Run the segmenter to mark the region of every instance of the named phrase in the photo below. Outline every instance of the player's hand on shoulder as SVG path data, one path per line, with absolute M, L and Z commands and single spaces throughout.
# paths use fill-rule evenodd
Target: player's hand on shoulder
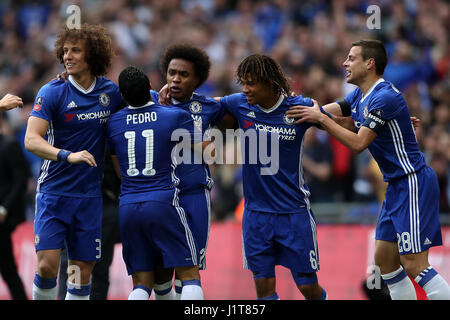
M 66 82 L 68 77 L 68 74 L 66 70 L 61 73 L 57 74 L 56 78 L 58 81 L 62 81 Z
M 313 106 L 297 105 L 290 107 L 286 114 L 289 118 L 297 120 L 293 123 L 298 124 L 304 122 L 308 122 L 317 123 L 320 119 L 322 113 L 318 104 L 316 100 L 312 99 Z
M 410 117 L 412 124 L 414 128 L 414 130 L 415 130 L 420 127 L 421 123 L 421 120 L 419 118 L 415 117 L 411 116 L 413 117 Z
M 170 105 L 171 103 L 171 98 L 169 90 L 168 84 L 167 84 L 163 86 L 158 93 L 159 98 L 158 103 L 162 105 Z
M 22 98 L 18 97 L 18 96 L 7 93 L 0 101 L 0 110 L 9 110 L 18 107 L 22 108 L 23 107 L 23 103 Z
M 85 150 L 83 150 L 79 152 L 74 152 L 70 154 L 67 158 L 67 162 L 74 164 L 86 163 L 90 166 L 94 167 L 98 167 L 97 166 L 95 159 L 92 154 Z

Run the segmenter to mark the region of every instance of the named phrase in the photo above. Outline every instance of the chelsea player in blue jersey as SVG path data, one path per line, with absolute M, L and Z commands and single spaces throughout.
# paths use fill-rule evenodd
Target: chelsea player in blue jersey
M 198 247 L 190 227 L 189 221 L 179 199 L 179 185 L 182 178 L 177 176 L 176 165 L 172 152 L 178 141 L 172 137 L 175 131 L 183 129 L 185 133 L 180 136 L 194 142 L 199 133 L 190 114 L 180 108 L 176 108 L 154 104 L 150 95 L 150 83 L 147 77 L 141 70 L 134 67 L 128 67 L 122 71 L 119 77 L 119 87 L 124 98 L 130 105 L 111 116 L 108 125 L 108 142 L 114 155 L 113 159 L 119 166 L 122 179 L 119 212 L 119 225 L 123 247 L 123 255 L 128 273 L 132 275 L 134 288 L 129 297 L 130 300 L 145 300 L 149 298 L 154 284 L 154 272 L 161 259 L 165 268 L 174 268 L 182 284 L 181 299 L 198 300 L 203 298 L 198 268 Z
M 106 124 L 110 115 L 122 101 L 118 86 L 104 76 L 111 64 L 113 53 L 112 41 L 103 27 L 84 24 L 80 29 L 64 29 L 56 36 L 55 51 L 58 60 L 64 65 L 69 77 L 67 82 L 54 80 L 43 86 L 38 92 L 33 109 L 29 118 L 25 138 L 26 149 L 44 159 L 37 183 L 34 230 L 37 259 L 37 270 L 33 285 L 33 299 L 56 299 L 57 292 L 56 281 L 59 265 L 61 250 L 66 244 L 69 256 L 69 279 L 66 300 L 88 300 L 90 292 L 90 279 L 93 266 L 100 259 L 102 200 L 101 186 L 103 161 L 106 137 Z
M 381 169 L 384 179 L 389 183 L 376 229 L 375 264 L 379 267 L 383 278 L 387 285 L 392 299 L 416 299 L 415 289 L 408 275 L 414 279 L 425 291 L 429 299 L 450 299 L 450 290 L 448 284 L 428 262 L 429 247 L 442 245 L 442 241 L 439 217 L 439 190 L 436 175 L 432 169 L 426 165 L 424 154 L 420 151 L 411 123 L 407 104 L 401 93 L 389 82 L 382 78 L 387 61 L 387 55 L 383 44 L 376 40 L 361 40 L 353 43 L 344 65 L 346 72 L 346 81 L 359 86 L 341 101 L 324 106 L 323 109 L 339 116 L 352 116 L 356 132 L 345 129 L 328 117 L 323 116 L 316 102 L 314 107 L 295 107 L 290 114 L 294 117 L 300 117 L 299 123 L 307 122 L 317 122 L 327 131 L 356 153 L 368 148 Z
M 210 68 L 209 56 L 202 49 L 186 44 L 177 44 L 167 48 L 162 56 L 160 65 L 162 73 L 166 75 L 168 93 L 171 95 L 171 108 L 179 108 L 188 112 L 201 130 L 203 135 L 220 121 L 224 114 L 224 109 L 218 101 L 193 92 L 207 80 Z M 181 179 L 178 187 L 180 191 L 179 198 L 180 204 L 184 209 L 199 248 L 199 268 L 203 271 L 206 267 L 206 250 L 209 234 L 211 216 L 210 211 L 210 193 L 213 183 L 208 166 L 202 159 L 194 164 L 194 155 L 192 150 L 190 157 L 192 163 L 180 163 L 176 169 L 176 175 Z M 173 270 L 158 269 L 156 273 L 155 298 L 159 300 L 173 299 L 180 296 L 181 284 L 177 277 L 175 281 L 176 297 L 172 289 Z M 158 92 L 152 90 L 151 93 L 154 101 L 159 101 Z
M 300 96 L 288 96 L 290 89 L 288 82 L 279 64 L 273 58 L 263 55 L 255 54 L 246 57 L 237 68 L 237 80 L 242 86 L 242 93 L 233 94 L 220 99 L 221 104 L 236 118 L 242 131 L 241 137 L 243 160 L 243 184 L 245 203 L 243 219 L 243 243 L 244 265 L 253 272 L 258 299 L 274 300 L 279 298 L 276 292 L 275 265 L 282 265 L 289 269 L 298 288 L 306 299 L 327 299 L 327 292 L 319 285 L 316 273 L 319 269 L 319 261 L 316 224 L 309 200 L 310 192 L 304 180 L 302 164 L 302 145 L 304 134 L 311 124 L 294 124 L 294 120 L 287 117 L 286 112 L 292 105 L 312 105 L 311 99 Z M 253 163 L 249 158 L 256 152 L 260 156 L 262 148 L 279 160 L 269 165 L 260 159 Z M 250 136 L 253 131 L 259 136 L 256 144 L 243 141 L 242 136 Z
M 243 160 L 243 183 L 245 202 L 243 226 L 243 240 L 244 266 L 253 272 L 258 299 L 277 300 L 275 273 L 275 265 L 282 265 L 290 269 L 297 286 L 306 299 L 327 299 L 327 292 L 319 285 L 316 273 L 319 269 L 316 224 L 309 200 L 309 190 L 304 180 L 301 162 L 303 136 L 309 125 L 305 124 L 297 125 L 285 115 L 290 106 L 302 104 L 312 104 L 311 99 L 300 97 L 287 97 L 290 87 L 279 64 L 268 56 L 256 54 L 243 59 L 237 70 L 238 82 L 244 86 L 241 93 L 215 99 L 238 121 L 241 131 L 241 137 L 257 135 L 263 137 L 254 143 L 243 143 L 242 154 L 247 156 Z M 269 163 L 258 158 L 256 163 L 248 158 L 256 154 L 263 154 L 271 154 L 273 159 L 279 159 Z M 159 92 L 165 97 L 165 92 Z

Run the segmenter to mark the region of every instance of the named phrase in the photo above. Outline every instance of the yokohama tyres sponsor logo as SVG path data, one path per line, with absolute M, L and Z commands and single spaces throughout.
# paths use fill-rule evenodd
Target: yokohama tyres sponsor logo
M 110 111 L 108 110 L 106 111 L 102 111 L 86 113 L 77 114 L 77 116 L 78 120 L 82 121 L 89 120 L 101 119 L 108 118 L 110 115 Z

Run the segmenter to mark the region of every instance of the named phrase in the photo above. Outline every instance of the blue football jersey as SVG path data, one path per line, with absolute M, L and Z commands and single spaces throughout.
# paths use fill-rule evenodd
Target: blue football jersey
M 189 139 L 189 144 L 195 141 L 196 131 L 192 117 L 182 109 L 164 106 L 150 102 L 144 106 L 138 107 L 129 106 L 111 115 L 107 128 L 108 142 L 112 153 L 116 155 L 119 163 L 122 179 L 120 200 L 121 204 L 134 203 L 153 200 L 172 203 L 176 197 L 178 191 L 177 187 L 179 180 L 175 173 L 176 163 L 172 153 L 173 149 L 180 140 Z M 172 137 L 172 133 L 177 129 L 182 129 L 186 134 L 176 141 Z
M 218 101 L 212 98 L 208 98 L 199 94 L 193 93 L 192 98 L 186 101 L 174 104 L 175 106 L 188 112 L 196 123 L 202 128 L 202 134 L 204 134 L 206 130 L 213 127 L 221 121 L 225 113 L 225 110 Z M 182 164 L 177 165 L 176 174 L 180 179 L 180 183 L 178 187 L 182 192 L 188 192 L 206 186 L 211 190 L 213 183 L 210 173 L 209 167 L 206 163 L 200 164 L 195 163 L 189 164 Z M 158 92 L 151 90 L 152 99 L 156 102 L 158 101 Z M 194 159 L 193 150 L 191 152 L 191 159 Z
M 97 77 L 90 88 L 86 90 L 80 86 L 69 76 L 68 82 L 53 80 L 42 87 L 37 94 L 33 109 L 29 115 L 45 119 L 50 123 L 45 139 L 53 146 L 75 152 L 86 150 L 94 156 L 98 167 L 91 167 L 85 163 L 79 164 L 73 164 L 48 160 L 43 161 L 37 184 L 37 192 L 43 192 L 58 195 L 77 197 L 101 197 L 101 187 L 103 171 L 103 165 L 106 135 L 106 124 L 112 112 L 118 107 L 122 100 L 118 86 L 105 77 Z
M 426 165 L 424 155 L 420 150 L 416 138 L 413 126 L 411 122 L 408 107 L 406 102 L 402 95 L 390 82 L 379 79 L 368 92 L 365 97 L 362 97 L 362 92 L 358 87 L 348 95 L 345 100 L 351 107 L 351 115 L 355 123 L 355 127 L 359 130 L 361 126 L 365 126 L 376 132 L 377 136 L 368 148 L 374 158 L 377 162 L 383 175 L 384 181 L 389 181 L 418 171 Z
M 287 117 L 286 112 L 292 105 L 312 105 L 311 99 L 300 96 L 292 97 L 281 96 L 277 104 L 270 109 L 264 109 L 257 105 L 250 105 L 247 101 L 246 96 L 240 92 L 221 98 L 221 104 L 238 120 L 241 131 L 241 144 L 243 167 L 243 186 L 246 208 L 252 210 L 273 213 L 293 213 L 306 212 L 300 208 L 310 207 L 309 198 L 310 192 L 304 180 L 302 164 L 302 144 L 305 131 L 310 127 L 310 123 L 294 124 L 294 120 Z M 278 140 L 278 150 L 271 148 L 276 147 L 272 139 Z M 274 158 L 272 163 L 265 156 Z

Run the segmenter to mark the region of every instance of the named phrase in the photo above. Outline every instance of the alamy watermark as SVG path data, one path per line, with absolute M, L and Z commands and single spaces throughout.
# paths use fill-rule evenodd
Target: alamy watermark
M 368 266 L 366 271 L 368 275 L 367 279 L 366 280 L 366 284 L 367 288 L 371 290 L 376 289 L 381 289 L 381 280 L 382 280 L 380 268 L 376 265 L 371 265 L 369 266 Z
M 176 164 L 200 164 L 204 163 L 209 164 L 256 164 L 260 165 L 260 175 L 274 175 L 278 173 L 280 162 L 280 156 L 279 149 L 280 139 L 286 138 L 286 134 L 295 132 L 285 128 L 278 128 L 266 126 L 258 129 L 228 129 L 225 131 L 225 135 L 219 130 L 214 128 L 210 129 L 203 135 L 199 133 L 197 137 L 192 137 L 186 129 L 177 129 L 172 132 L 171 141 L 180 141 L 172 151 L 172 159 L 174 159 Z M 214 145 L 211 144 L 203 149 L 201 143 L 194 143 L 200 141 L 211 141 Z M 233 146 L 231 149 L 224 146 Z M 225 148 L 227 150 L 225 155 L 224 153 Z M 195 152 L 191 152 L 193 147 Z
M 371 5 L 367 7 L 366 12 L 367 14 L 371 14 L 367 20 L 366 19 L 366 24 L 367 28 L 371 30 L 376 29 L 381 29 L 381 10 L 379 6 L 377 5 Z
M 66 13 L 69 15 L 66 20 L 66 24 L 67 28 L 72 29 L 81 29 L 81 10 L 79 6 L 75 5 L 69 5 L 66 10 Z
M 69 265 L 67 268 L 67 273 L 68 277 L 67 282 L 67 287 L 71 289 L 80 289 L 81 287 L 81 271 L 79 266 L 77 265 Z

